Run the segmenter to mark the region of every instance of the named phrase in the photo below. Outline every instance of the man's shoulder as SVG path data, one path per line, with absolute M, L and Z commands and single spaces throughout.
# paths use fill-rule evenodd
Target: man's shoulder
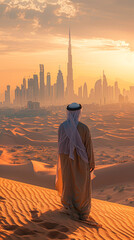
M 59 127 L 59 129 L 65 126 L 67 122 L 68 121 L 65 121 L 61 123 Z
M 87 125 L 81 122 L 79 122 L 78 125 L 78 127 L 82 128 L 89 131 L 89 129 Z
M 78 131 L 82 134 L 84 134 L 91 137 L 90 129 L 89 129 L 87 125 L 81 122 L 79 122 L 78 125 Z
M 78 123 L 79 127 L 80 127 L 88 129 L 88 126 L 85 124 L 81 122 Z

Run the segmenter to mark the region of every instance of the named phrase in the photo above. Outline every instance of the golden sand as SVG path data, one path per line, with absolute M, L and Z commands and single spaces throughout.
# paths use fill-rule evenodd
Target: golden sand
M 61 209 L 60 199 L 58 196 L 56 191 L 11 180 L 0 178 L 0 239 L 10 239 L 14 240 L 21 239 L 35 239 L 39 240 L 50 239 L 74 239 L 78 240 L 95 239 L 111 239 L 115 240 L 118 239 L 122 240 L 129 239 L 134 239 L 134 208 L 104 201 L 92 199 L 91 219 L 94 224 L 89 225 L 85 223 L 74 220 L 68 215 L 62 213 Z M 103 226 L 97 227 L 95 224 L 98 224 Z

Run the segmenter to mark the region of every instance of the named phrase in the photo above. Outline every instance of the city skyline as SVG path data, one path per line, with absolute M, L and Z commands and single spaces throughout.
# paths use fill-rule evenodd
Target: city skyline
M 130 87 L 128 91 L 124 88 L 122 92 L 119 87 L 117 81 L 114 82 L 114 86 L 110 86 L 103 69 L 103 73 L 102 80 L 101 77 L 95 82 L 94 87 L 89 90 L 86 82 L 78 88 L 77 94 L 74 90 L 73 69 L 72 57 L 71 34 L 69 27 L 68 51 L 67 72 L 67 79 L 66 81 L 67 83 L 65 87 L 65 82 L 62 71 L 61 72 L 60 65 L 58 72 L 56 81 L 53 85 L 51 82 L 51 73 L 47 71 L 45 77 L 45 71 L 44 64 L 39 64 L 39 74 L 33 74 L 33 76 L 27 79 L 23 77 L 23 82 L 20 87 L 16 86 L 14 93 L 14 97 L 13 101 L 11 100 L 10 85 L 7 85 L 7 89 L 5 91 L 5 101 L 3 101 L 3 106 L 8 107 L 12 106 L 19 107 L 25 107 L 29 106 L 31 109 L 31 102 L 34 102 L 36 107 L 39 107 L 38 102 L 41 106 L 54 105 L 59 105 L 68 104 L 69 102 L 73 102 L 78 101 L 82 103 L 93 104 L 105 105 L 105 104 L 134 102 L 134 85 Z
M 23 76 L 28 77 L 38 73 L 38 64 L 43 63 L 47 72 L 51 72 L 51 80 L 53 84 L 56 80 L 58 67 L 60 63 L 64 78 L 67 76 L 66 62 L 67 64 L 67 54 L 66 50 L 68 45 L 68 27 L 70 24 L 72 34 L 73 60 L 74 90 L 76 91 L 79 86 L 87 82 L 88 88 L 92 88 L 104 68 L 111 85 L 114 81 L 118 81 L 121 89 L 127 88 L 134 83 L 134 70 L 133 72 L 134 61 L 133 12 L 133 4 L 132 0 L 124 1 L 119 0 L 118 2 L 113 0 L 109 1 L 101 0 L 92 1 L 66 0 L 62 1 L 58 0 L 39 0 L 33 1 L 27 0 L 23 1 L 3 0 L 0 3 L 1 14 L 0 15 L 0 66 L 0 94 L 4 93 L 6 86 L 11 84 L 11 97 L 13 89 L 21 84 Z
M 91 89 L 94 85 L 97 78 L 102 77 L 102 69 L 106 69 L 102 66 L 102 68 L 98 67 L 96 67 L 96 71 L 94 68 L 94 72 L 96 76 L 91 77 L 89 73 L 89 77 L 87 76 L 85 76 L 85 72 L 82 72 L 78 79 L 77 77 L 76 70 L 77 66 L 76 68 L 75 58 L 74 60 L 74 91 L 77 92 L 77 89 L 81 86 L 79 85 L 84 84 L 85 80 L 87 83 L 88 89 Z M 131 82 L 131 81 L 128 77 L 126 81 L 121 79 L 120 76 L 114 77 L 115 78 L 110 78 L 110 73 L 108 72 L 109 77 L 108 77 L 110 84 L 114 84 L 115 81 L 118 81 L 121 89 L 125 88 L 128 90 L 129 90 L 129 86 L 134 84 L 134 81 Z M 7 81 L 7 85 L 5 85 L 5 81 L 1 81 L 1 75 L 0 78 L 0 82 L 1 86 L 0 95 L 0 101 L 3 101 L 4 99 L 4 94 L 6 86 L 9 85 L 11 84 L 11 93 L 11 99 L 13 99 L 13 87 L 14 89 L 17 84 L 12 84 L 9 82 L 11 81 Z M 54 69 L 52 66 L 52 70 L 49 66 L 48 71 L 49 72 L 51 72 L 51 77 L 53 85 L 56 81 L 57 69 L 58 68 L 59 64 L 55 64 Z M 36 70 L 37 71 L 31 70 L 30 69 L 28 73 L 27 71 L 27 76 L 25 76 L 25 78 L 32 77 L 33 73 L 38 74 L 37 66 L 35 66 Z M 61 66 L 64 77 L 66 80 L 67 73 L 66 66 L 66 62 L 63 63 L 65 64 L 60 65 Z M 19 76 L 18 86 L 19 85 L 21 85 L 22 78 L 23 78 L 25 74 L 24 75 L 22 71 L 21 76 L 22 76 L 21 81 Z M 47 66 L 45 69 L 45 75 L 47 72 Z M 15 75 L 14 73 L 14 77 L 18 75 L 18 73 L 17 71 Z M 67 81 L 65 81 L 65 86 L 67 86 Z M 66 56 L 64 60 L 66 59 Z M 74 53 L 74 48 L 73 51 Z M 93 71 L 92 69 L 91 71 Z M 82 75 L 83 73 L 83 77 Z
M 59 69 L 56 82 L 51 86 L 51 76 L 50 72 L 47 73 L 46 82 L 44 76 L 44 64 L 39 64 L 40 71 L 39 75 L 40 77 L 40 82 L 37 74 L 33 74 L 33 78 L 25 79 L 24 77 L 21 87 L 16 86 L 15 93 L 15 97 L 13 103 L 10 100 L 10 85 L 7 85 L 5 92 L 5 100 L 1 106 L 6 107 L 23 107 L 33 109 L 33 108 L 37 109 L 41 106 L 42 107 L 52 105 L 62 105 L 67 104 L 71 101 L 73 102 L 75 101 L 80 102 L 83 104 L 94 104 L 103 105 L 119 103 L 134 103 L 134 86 L 130 86 L 129 90 L 123 89 L 122 93 L 116 81 L 112 87 L 109 83 L 105 74 L 103 70 L 103 78 L 98 79 L 95 83 L 94 87 L 89 92 L 87 87 L 87 83 L 85 81 L 84 85 L 78 88 L 78 94 L 74 93 L 73 96 L 67 94 L 67 90 L 64 85 L 64 81 L 62 72 L 60 68 Z

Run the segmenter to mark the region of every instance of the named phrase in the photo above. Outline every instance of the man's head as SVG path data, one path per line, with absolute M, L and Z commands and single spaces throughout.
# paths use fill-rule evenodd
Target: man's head
M 68 111 L 76 111 L 81 109 L 82 108 L 81 104 L 76 103 L 72 103 L 68 105 L 67 108 Z
M 69 104 L 67 107 L 67 119 L 71 121 L 73 120 L 73 123 L 74 121 L 77 126 L 78 123 L 81 111 L 82 106 L 80 105 L 82 104 L 75 103 L 71 103 L 73 104 Z

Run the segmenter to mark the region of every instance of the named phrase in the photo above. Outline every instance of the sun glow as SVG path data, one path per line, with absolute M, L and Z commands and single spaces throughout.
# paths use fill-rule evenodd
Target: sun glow
M 112 15 L 114 11 L 109 13 L 104 7 L 103 2 L 98 7 L 89 6 L 89 4 L 84 1 L 78 4 L 69 0 L 36 0 L 38 1 L 24 0 L 19 1 L 17 0 L 0 0 L 1 13 L 0 16 L 0 85 L 0 98 L 4 98 L 1 95 L 5 90 L 7 84 L 11 84 L 11 92 L 17 85 L 20 86 L 23 78 L 31 76 L 35 73 L 39 74 L 39 65 L 40 63 L 44 64 L 45 70 L 45 79 L 48 71 L 50 72 L 52 77 L 52 85 L 56 80 L 59 64 L 62 70 L 65 84 L 66 85 L 67 74 L 68 42 L 68 29 L 70 24 L 72 39 L 72 47 L 73 67 L 75 91 L 76 93 L 79 86 L 86 82 L 89 89 L 94 86 L 95 81 L 101 77 L 103 69 L 112 85 L 116 79 L 119 79 L 120 87 L 128 87 L 134 84 L 134 73 L 133 69 L 134 63 L 134 46 L 132 33 L 129 29 L 125 30 L 125 25 L 122 25 L 122 28 L 117 30 L 115 24 L 114 19 L 112 17 L 113 25 L 109 25 L 111 24 L 110 20 L 112 16 L 118 21 L 116 14 Z M 101 7 L 103 7 L 103 18 L 102 15 L 102 11 Z M 107 29 L 107 20 L 109 24 Z M 131 21 L 129 25 L 131 27 Z

